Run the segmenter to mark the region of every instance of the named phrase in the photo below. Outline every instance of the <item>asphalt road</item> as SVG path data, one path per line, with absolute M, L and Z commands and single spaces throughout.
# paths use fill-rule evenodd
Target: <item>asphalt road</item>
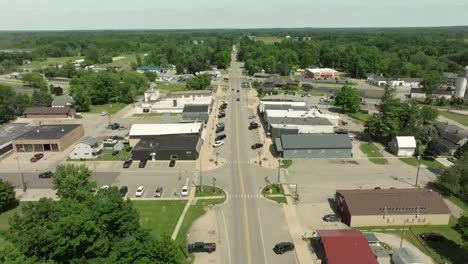
M 219 149 L 220 155 L 227 159 L 227 164 L 219 169 L 203 173 L 204 181 L 210 182 L 214 176 L 217 183 L 224 187 L 228 194 L 227 203 L 215 209 L 218 220 L 218 231 L 225 246 L 224 263 L 244 263 L 248 264 L 267 263 L 296 263 L 296 257 L 294 252 L 290 252 L 283 255 L 276 255 L 272 250 L 275 244 L 282 241 L 291 241 L 281 205 L 260 197 L 260 193 L 267 175 L 271 180 L 275 174 L 276 170 L 261 168 L 254 164 L 250 163 L 250 159 L 255 156 L 256 152 L 250 149 L 250 145 L 258 141 L 258 133 L 248 130 L 249 116 L 253 111 L 247 107 L 244 92 L 241 88 L 241 71 L 240 64 L 232 57 L 230 77 L 230 89 L 225 99 L 228 104 L 224 120 L 226 127 L 225 133 L 227 136 L 225 145 Z M 235 99 L 240 98 L 240 103 Z

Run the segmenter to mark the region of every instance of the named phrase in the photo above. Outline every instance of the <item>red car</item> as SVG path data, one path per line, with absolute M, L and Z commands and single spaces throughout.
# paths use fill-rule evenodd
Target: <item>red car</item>
M 38 154 L 34 154 L 34 156 L 29 160 L 32 162 L 36 162 L 43 158 L 44 156 L 44 154 L 42 153 L 36 153 Z

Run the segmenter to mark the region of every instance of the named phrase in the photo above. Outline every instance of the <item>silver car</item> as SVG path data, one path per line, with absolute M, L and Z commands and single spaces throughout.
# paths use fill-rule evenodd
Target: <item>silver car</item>
M 159 198 L 162 197 L 163 189 L 161 186 L 159 186 L 157 187 L 156 188 L 154 193 L 154 197 L 155 197 Z

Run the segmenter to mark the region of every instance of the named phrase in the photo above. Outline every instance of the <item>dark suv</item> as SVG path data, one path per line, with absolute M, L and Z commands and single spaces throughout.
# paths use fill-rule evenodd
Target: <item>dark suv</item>
M 54 174 L 50 171 L 46 171 L 44 172 L 39 174 L 38 177 L 41 178 L 51 178 L 53 175 Z
M 132 162 L 133 162 L 131 158 L 129 158 L 125 160 L 123 164 L 123 168 L 129 168 L 131 166 Z
M 139 164 L 139 168 L 145 168 L 146 164 L 147 164 L 147 160 L 140 160 Z
M 215 141 L 217 141 L 222 140 L 226 138 L 226 135 L 225 134 L 221 134 L 215 137 Z
M 276 254 L 282 254 L 286 252 L 294 250 L 294 244 L 290 242 L 282 242 L 277 244 L 276 244 L 273 250 Z

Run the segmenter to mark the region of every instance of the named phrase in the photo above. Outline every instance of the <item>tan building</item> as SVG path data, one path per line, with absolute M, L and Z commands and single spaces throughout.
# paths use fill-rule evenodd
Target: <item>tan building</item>
M 340 72 L 330 68 L 310 68 L 305 70 L 305 75 L 310 78 L 327 78 L 325 79 L 334 78 L 339 78 L 340 76 Z
M 68 124 L 64 125 L 43 125 L 35 128 L 13 140 L 13 146 L 15 151 L 20 152 L 48 152 L 46 151 L 58 152 L 62 151 L 74 143 L 84 135 L 84 130 L 82 125 L 78 124 Z
M 73 119 L 76 113 L 75 109 L 68 107 L 29 107 L 24 110 L 23 115 L 27 118 L 67 118 L 69 117 Z
M 368 226 L 409 225 L 445 225 L 449 223 L 450 215 L 450 210 L 444 202 L 441 195 L 434 191 L 426 189 L 373 189 L 365 190 L 359 189 L 357 190 L 337 190 L 335 196 L 335 202 L 340 212 L 345 223 L 351 227 Z

